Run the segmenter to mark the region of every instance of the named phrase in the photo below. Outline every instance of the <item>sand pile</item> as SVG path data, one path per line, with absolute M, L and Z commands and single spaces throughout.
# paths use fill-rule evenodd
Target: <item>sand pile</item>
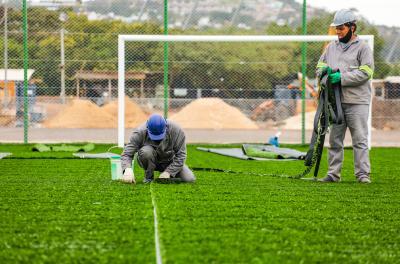
M 305 103 L 305 111 L 308 112 L 314 112 L 318 109 L 317 108 L 318 105 L 316 100 L 306 100 Z M 301 114 L 302 112 L 302 102 L 299 98 L 296 103 L 296 114 Z
M 116 127 L 117 121 L 113 116 L 102 109 L 95 104 L 90 101 L 86 100 L 75 99 L 69 104 L 64 108 L 56 115 L 50 119 L 44 122 L 43 126 L 49 128 L 109 128 Z
M 43 109 L 44 109 L 45 115 L 47 119 L 51 119 L 63 111 L 63 109 L 68 105 L 59 104 L 61 103 L 45 102 L 38 102 L 37 105 Z
M 137 104 L 133 102 L 127 97 L 125 97 L 125 127 L 130 128 L 135 128 L 139 126 L 145 122 L 147 120 L 148 116 Z M 116 100 L 107 104 L 102 107 L 103 110 L 108 113 L 112 116 L 117 120 L 118 118 L 118 101 Z M 116 127 L 116 122 L 115 125 Z
M 293 116 L 284 120 L 285 124 L 285 125 L 281 128 L 290 130 L 290 129 L 294 130 L 298 130 L 302 129 L 302 114 L 298 114 L 298 115 Z M 306 112 L 305 115 L 305 129 L 308 130 L 312 130 L 314 125 L 314 117 L 316 112 L 314 111 L 312 112 Z
M 15 122 L 15 115 L 7 114 L 4 110 L 3 112 L 0 108 L 0 126 L 5 126 L 10 125 L 14 120 Z
M 198 99 L 192 102 L 183 108 L 177 113 L 171 116 L 170 120 L 177 122 L 182 127 L 186 129 L 258 129 L 257 125 L 243 114 L 240 110 L 226 103 L 222 99 L 216 98 L 201 98 L 203 99 Z

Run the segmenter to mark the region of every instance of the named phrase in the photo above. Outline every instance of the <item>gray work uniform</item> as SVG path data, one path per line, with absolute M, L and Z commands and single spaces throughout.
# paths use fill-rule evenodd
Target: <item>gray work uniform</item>
M 195 181 L 195 177 L 191 170 L 184 164 L 186 159 L 186 148 L 185 135 L 182 129 L 176 124 L 168 120 L 166 130 L 166 136 L 162 141 L 158 143 L 150 139 L 148 135 L 146 126 L 143 126 L 134 130 L 131 135 L 129 143 L 124 148 L 124 150 L 121 156 L 121 163 L 123 171 L 131 166 L 134 155 L 138 152 L 138 164 L 147 172 L 159 171 L 161 172 L 166 171 L 170 173 L 171 177 L 181 178 L 184 182 L 191 182 Z
M 344 123 L 340 125 L 332 125 L 329 138 L 330 146 L 328 154 L 328 160 L 329 164 L 328 175 L 340 180 L 343 160 L 344 158 L 344 145 L 343 143 L 347 126 L 351 132 L 354 160 L 354 170 L 355 176 L 359 179 L 365 177 L 369 178 L 370 172 L 370 165 L 368 145 L 368 122 L 369 110 L 371 99 L 371 81 L 373 74 L 374 65 L 372 52 L 366 43 L 357 37 L 344 48 L 342 47 L 338 40 L 333 41 L 329 44 L 319 60 L 317 67 L 317 75 L 320 75 L 322 67 L 328 66 L 333 69 L 339 69 L 341 73 L 341 87 L 342 85 L 341 98 L 344 115 Z

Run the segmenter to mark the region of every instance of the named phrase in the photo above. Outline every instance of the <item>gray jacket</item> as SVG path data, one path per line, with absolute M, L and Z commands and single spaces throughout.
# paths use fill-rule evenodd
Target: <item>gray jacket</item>
M 338 40 L 333 41 L 327 46 L 318 63 L 317 68 L 317 76 L 319 76 L 323 67 L 328 66 L 333 69 L 339 69 L 341 73 L 341 77 L 342 93 L 341 97 L 342 103 L 355 104 L 370 104 L 371 96 L 371 80 L 373 76 L 374 65 L 372 52 L 366 43 L 360 40 L 357 36 L 346 49 L 343 49 Z
M 132 167 L 132 161 L 135 154 L 144 146 L 148 145 L 153 146 L 156 150 L 156 164 L 169 164 L 165 171 L 169 172 L 173 177 L 182 170 L 186 159 L 186 148 L 185 135 L 182 129 L 176 124 L 168 120 L 167 123 L 167 130 L 165 138 L 157 145 L 148 137 L 147 130 L 145 125 L 134 130 L 131 135 L 129 143 L 124 148 L 124 150 L 121 156 L 121 163 L 123 172 L 127 168 Z

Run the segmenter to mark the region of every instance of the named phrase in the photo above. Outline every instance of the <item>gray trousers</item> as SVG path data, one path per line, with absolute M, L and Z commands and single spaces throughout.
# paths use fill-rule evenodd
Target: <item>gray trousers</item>
M 365 177 L 369 178 L 370 172 L 370 165 L 368 143 L 368 127 L 369 105 L 342 104 L 345 120 L 341 125 L 332 125 L 330 132 L 330 139 L 329 137 L 330 147 L 328 153 L 328 162 L 329 164 L 328 175 L 340 180 L 342 166 L 344 158 L 344 140 L 347 127 L 349 128 L 352 139 L 354 162 L 354 172 L 357 179 Z
M 161 163 L 157 162 L 157 154 L 155 150 L 152 146 L 146 145 L 148 146 L 143 146 L 138 152 L 138 162 L 141 167 L 147 172 L 145 173 L 151 173 L 154 171 L 158 171 L 162 172 L 168 167 L 170 163 Z M 180 171 L 175 175 L 171 175 L 177 177 L 175 178 L 179 178 L 184 182 L 194 182 L 196 179 L 192 171 L 185 165 L 184 165 L 181 171 Z

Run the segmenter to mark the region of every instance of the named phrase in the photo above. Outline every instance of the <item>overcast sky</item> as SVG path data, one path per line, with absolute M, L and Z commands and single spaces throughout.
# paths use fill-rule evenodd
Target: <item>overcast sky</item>
M 324 8 L 329 11 L 336 11 L 343 8 L 355 8 L 370 22 L 378 25 L 395 26 L 400 26 L 400 0 L 335 0 L 306 0 L 307 4 L 311 6 L 316 7 Z M 303 3 L 303 0 L 295 0 L 296 2 Z

